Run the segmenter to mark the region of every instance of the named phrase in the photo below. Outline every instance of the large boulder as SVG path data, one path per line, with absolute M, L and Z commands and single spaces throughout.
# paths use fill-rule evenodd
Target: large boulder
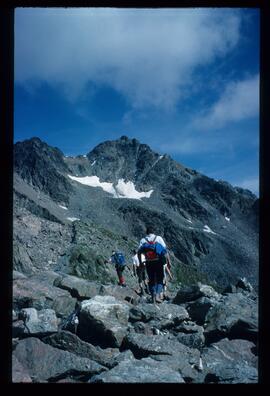
M 189 285 L 183 285 L 177 293 L 172 302 L 175 304 L 183 304 L 192 301 L 196 300 L 201 297 L 217 298 L 220 296 L 219 295 L 211 286 L 202 284 L 199 281 L 197 284 Z
M 64 275 L 66 276 L 58 277 L 59 278 L 54 281 L 54 286 L 56 286 L 62 289 L 66 290 L 74 297 L 81 300 L 85 299 L 89 299 L 99 294 L 99 292 L 101 285 L 100 283 L 92 281 L 90 281 L 70 275 Z
M 238 339 L 236 340 L 223 339 L 218 342 L 213 344 L 209 347 L 204 349 L 202 353 L 202 358 L 203 370 L 205 378 L 204 382 L 223 383 L 252 383 L 258 381 L 257 358 L 254 354 L 255 345 L 250 341 Z
M 78 335 L 85 340 L 91 342 L 95 345 L 99 345 L 103 347 L 120 347 L 123 339 L 127 331 L 130 306 L 126 303 L 122 302 L 111 296 L 97 296 L 89 300 L 86 300 L 81 303 L 81 310 L 79 316 L 79 320 Z
M 214 306 L 218 304 L 219 300 L 219 299 L 211 297 L 207 297 L 203 296 L 205 297 L 201 297 L 195 301 L 189 302 L 186 306 L 186 308 L 192 320 L 196 322 L 199 325 L 204 325 L 206 316 L 209 310 Z
M 25 308 L 20 311 L 20 318 L 22 318 L 24 322 L 24 330 L 23 334 L 33 336 L 42 336 L 57 332 L 58 330 L 58 320 L 56 316 L 55 311 L 51 309 L 45 309 L 38 311 L 34 308 Z
M 103 349 L 98 346 L 95 346 L 89 343 L 82 340 L 76 335 L 68 331 L 59 331 L 59 332 L 50 336 L 47 336 L 42 339 L 43 342 L 52 346 L 53 347 L 68 351 L 77 355 L 83 357 L 93 360 L 100 364 L 104 366 L 111 367 L 111 360 L 120 354 L 119 349 L 115 348 L 109 348 Z
M 71 376 L 75 378 L 87 381 L 95 374 L 103 372 L 106 368 L 89 359 L 80 357 L 72 353 L 58 349 L 44 343 L 37 338 L 30 337 L 20 341 L 13 353 L 16 358 L 20 363 L 28 372 L 33 382 L 39 382 L 43 381 L 54 382 L 60 379 Z
M 158 361 L 162 361 L 175 370 L 180 371 L 183 377 L 191 381 L 195 380 L 198 374 L 196 368 L 199 364 L 200 354 L 199 350 L 187 347 L 187 346 L 179 342 L 175 337 L 167 335 L 155 335 L 149 336 L 142 334 L 131 333 L 127 335 L 123 341 L 121 349 L 130 349 L 137 359 L 148 357 Z M 157 367 L 159 367 L 158 363 Z
M 234 294 L 230 294 L 223 296 L 219 303 L 212 307 L 207 314 L 205 320 L 206 323 L 205 328 L 205 334 L 207 343 L 209 343 L 225 337 L 234 338 L 240 338 L 250 340 L 256 342 L 258 337 L 258 308 L 256 302 L 241 293 L 236 293 Z
M 185 308 L 174 304 L 163 303 L 161 307 L 151 304 L 138 304 L 137 306 L 130 309 L 129 317 L 129 321 L 133 323 L 138 321 L 143 322 L 151 322 L 152 326 L 161 329 L 169 328 L 177 325 L 183 321 L 189 319 L 189 315 Z
M 19 310 L 23 308 L 35 308 L 38 310 L 50 308 L 54 310 L 59 317 L 65 317 L 71 313 L 74 309 L 76 304 L 76 299 L 72 297 L 69 292 L 50 285 L 44 281 L 40 281 L 32 279 L 18 279 L 13 282 L 13 307 L 15 310 Z
M 157 362 L 153 359 L 149 358 L 143 358 L 145 359 L 138 360 L 134 359 L 130 360 L 124 360 L 116 366 L 106 373 L 93 376 L 89 382 L 94 383 L 185 383 L 180 373 L 170 367 L 165 363 L 160 362 L 157 366 Z

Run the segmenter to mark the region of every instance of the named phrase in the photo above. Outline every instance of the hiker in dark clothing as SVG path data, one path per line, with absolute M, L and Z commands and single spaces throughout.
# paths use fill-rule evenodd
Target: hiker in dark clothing
M 125 280 L 123 276 L 123 272 L 125 268 L 125 259 L 122 253 L 120 252 L 112 251 L 112 255 L 110 259 L 109 258 L 109 263 L 115 264 L 115 267 L 119 281 L 118 284 L 119 285 L 123 287 L 126 287 Z
M 148 226 L 146 232 L 147 234 L 145 238 L 141 239 L 138 251 L 138 255 L 140 263 L 142 254 L 146 255 L 145 256 L 146 264 L 146 269 L 149 281 L 149 290 L 151 294 L 153 303 L 158 302 L 158 303 L 162 302 L 160 295 L 163 290 L 163 286 L 164 270 L 163 265 L 166 259 L 165 253 L 166 251 L 166 245 L 162 237 L 154 234 L 154 227 Z M 159 255 L 152 250 L 148 250 L 147 246 L 151 246 L 149 245 L 155 246 L 154 245 L 158 246 L 160 251 L 163 253 Z

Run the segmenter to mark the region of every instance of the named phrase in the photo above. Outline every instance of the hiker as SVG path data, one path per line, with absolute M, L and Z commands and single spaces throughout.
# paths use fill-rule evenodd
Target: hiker
M 168 296 L 166 295 L 167 287 L 167 282 L 168 284 L 167 277 L 167 273 L 171 281 L 173 278 L 171 271 L 171 264 L 168 250 L 167 252 L 166 261 L 163 266 L 164 275 L 163 280 L 163 290 L 160 295 L 161 299 L 166 300 L 168 299 Z
M 109 263 L 115 264 L 115 267 L 119 281 L 118 284 L 119 285 L 123 287 L 126 287 L 125 281 L 123 276 L 123 272 L 125 268 L 125 259 L 123 253 L 114 251 L 113 249 L 111 258 L 109 259 Z
M 141 260 L 142 264 L 140 264 L 137 252 L 134 248 L 133 253 L 133 255 L 132 259 L 133 263 L 133 273 L 135 277 L 137 276 L 140 289 L 139 291 L 143 296 L 144 292 L 144 288 L 147 293 L 148 291 L 148 286 L 146 278 L 145 255 L 144 257 L 143 253 L 141 256 Z
M 164 263 L 166 263 L 166 253 L 167 255 L 166 245 L 162 237 L 154 234 L 154 229 L 152 226 L 148 226 L 146 230 L 146 237 L 142 238 L 139 245 L 138 254 L 139 260 L 142 264 L 142 254 L 145 254 L 146 269 L 149 281 L 148 283 L 153 303 L 161 303 L 160 293 L 162 293 L 163 289 L 164 268 L 163 267 Z

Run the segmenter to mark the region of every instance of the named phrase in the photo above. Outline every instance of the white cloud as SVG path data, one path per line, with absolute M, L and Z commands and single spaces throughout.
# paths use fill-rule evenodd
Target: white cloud
M 15 81 L 26 85 L 41 80 L 59 87 L 70 100 L 76 100 L 83 92 L 89 81 L 98 84 L 108 84 L 125 96 L 134 108 L 141 108 L 147 106 L 153 106 L 171 109 L 183 93 L 183 89 L 191 82 L 191 77 L 198 66 L 208 64 L 221 56 L 225 56 L 237 44 L 239 37 L 240 17 L 237 10 L 204 8 L 200 9 L 97 9 L 93 8 L 83 9 L 45 9 L 17 8 L 15 14 Z
M 231 82 L 226 86 L 224 92 L 219 99 L 210 109 L 199 116 L 193 121 L 192 125 L 198 129 L 218 129 L 223 127 L 230 122 L 239 121 L 257 116 L 259 112 L 259 75 L 254 76 L 244 80 Z

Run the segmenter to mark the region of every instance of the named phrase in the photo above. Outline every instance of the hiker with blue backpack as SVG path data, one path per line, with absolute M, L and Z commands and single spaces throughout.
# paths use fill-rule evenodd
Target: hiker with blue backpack
M 119 281 L 118 284 L 119 285 L 123 287 L 126 287 L 125 281 L 123 276 L 123 272 L 125 268 L 125 258 L 122 252 L 119 252 L 114 250 L 113 249 L 111 258 L 109 260 L 110 263 L 115 264 L 115 267 Z
M 167 259 L 167 252 L 166 245 L 162 237 L 154 234 L 154 229 L 152 226 L 148 226 L 146 230 L 146 237 L 142 238 L 139 245 L 138 251 L 138 255 L 140 263 L 142 263 L 142 254 L 145 258 L 146 269 L 148 277 L 148 284 L 152 299 L 153 303 L 162 303 L 160 296 L 163 291 L 164 265 Z

